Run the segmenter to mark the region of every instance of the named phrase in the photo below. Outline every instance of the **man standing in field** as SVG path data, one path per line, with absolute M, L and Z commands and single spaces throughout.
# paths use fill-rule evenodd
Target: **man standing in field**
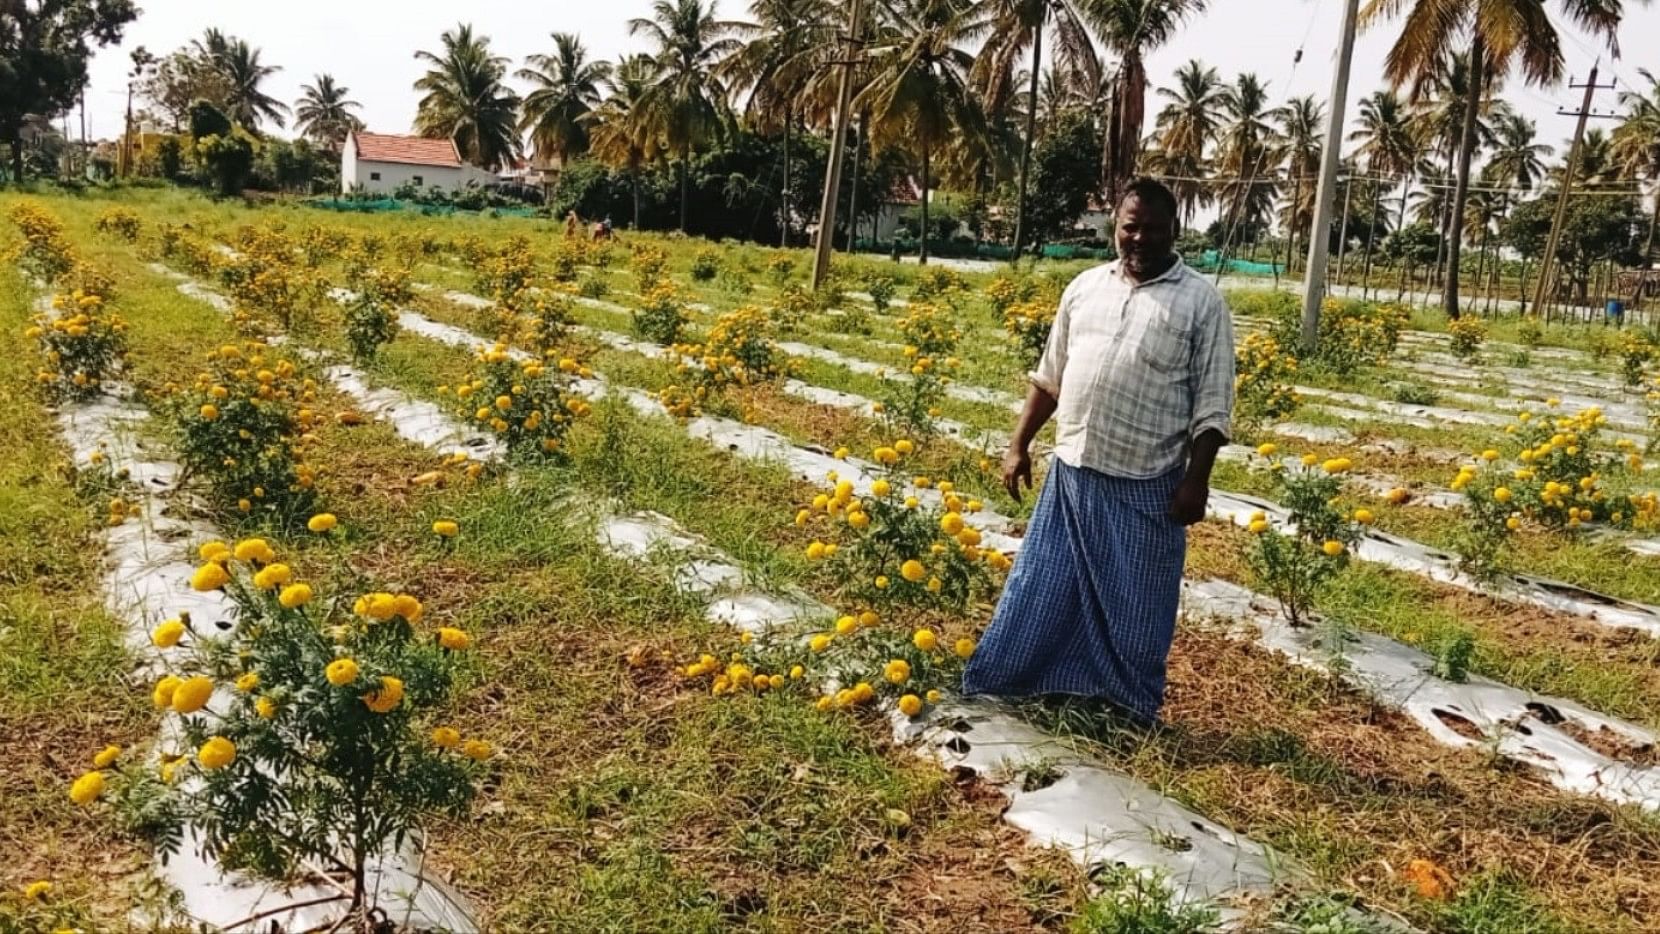
M 1032 485 L 1030 443 L 1051 416 L 1057 419 L 1055 453 L 1028 530 L 994 617 L 963 678 L 968 694 L 1071 696 L 1105 701 L 1143 722 L 1154 722 L 1163 699 L 1167 657 L 1174 633 L 1186 547 L 1186 527 L 1204 518 L 1214 460 L 1228 433 L 1233 402 L 1235 354 L 1230 316 L 1220 293 L 1175 254 L 1178 204 L 1167 186 L 1145 178 L 1132 183 L 1116 211 L 1117 261 L 1083 272 L 1066 289 L 1003 465 L 1003 483 L 1015 498 Z

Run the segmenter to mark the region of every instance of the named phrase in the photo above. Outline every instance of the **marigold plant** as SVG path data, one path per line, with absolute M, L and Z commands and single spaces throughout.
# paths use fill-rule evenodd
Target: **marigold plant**
M 714 280 L 722 270 L 721 253 L 712 247 L 704 247 L 694 255 L 690 271 L 692 279 L 699 282 L 708 282 Z
M 665 251 L 646 244 L 635 244 L 632 249 L 630 267 L 635 274 L 638 290 L 643 296 L 649 293 L 665 282 L 668 263 L 668 257 Z
M 875 310 L 879 313 L 885 312 L 895 296 L 897 285 L 891 277 L 883 275 L 872 274 L 865 277 L 864 284 L 865 290 L 870 297 Z
M 960 361 L 952 355 L 961 339 L 961 332 L 946 309 L 932 304 L 916 303 L 909 306 L 907 315 L 898 322 L 898 330 L 906 342 L 903 352 L 909 363 L 908 374 L 886 381 L 881 403 L 884 420 L 896 431 L 931 436 L 936 432 L 941 405 Z
M 1449 347 L 1452 354 L 1459 359 L 1468 362 L 1476 359 L 1486 338 L 1487 330 L 1485 321 L 1473 315 L 1463 315 L 1448 321 Z
M 399 845 L 434 815 L 462 815 L 492 749 L 483 739 L 467 742 L 435 716 L 450 696 L 466 634 L 429 623 L 420 600 L 408 594 L 368 593 L 350 603 L 322 598 L 260 538 L 235 543 L 204 542 L 192 586 L 201 591 L 221 590 L 236 608 L 215 625 L 183 615 L 159 624 L 152 635 L 164 674 L 149 692 L 156 707 L 176 718 L 154 762 L 102 762 L 76 782 L 76 799 L 88 804 L 106 792 L 125 827 L 152 835 L 163 853 L 177 853 L 191 827 L 209 856 L 229 868 L 284 879 L 321 868 L 344 875 L 347 896 L 341 911 L 351 930 L 371 930 L 375 903 L 368 873 L 376 857 Z
M 98 232 L 111 234 L 129 243 L 137 242 L 142 230 L 142 221 L 137 213 L 128 208 L 117 206 L 102 211 L 95 221 L 95 228 Z
M 264 344 L 251 342 L 243 346 L 228 344 L 209 353 L 205 367 L 188 388 L 171 386 L 167 405 L 180 436 L 179 450 L 188 475 L 205 481 L 221 506 L 246 514 L 261 513 L 286 522 L 302 522 L 313 513 L 316 470 L 303 459 L 308 433 L 318 418 L 310 406 L 315 400 L 316 382 L 298 375 L 295 364 Z
M 45 283 L 53 283 L 63 276 L 77 263 L 76 251 L 66 236 L 61 222 L 49 211 L 36 201 L 19 201 L 10 211 L 9 218 L 24 238 L 11 257 L 27 273 Z
M 98 395 L 123 362 L 126 354 L 126 325 L 121 316 L 108 309 L 103 295 L 77 289 L 71 292 L 53 295 L 51 312 L 36 315 L 24 335 L 36 341 L 45 364 L 37 373 L 37 381 L 51 398 L 85 400 Z
M 1003 313 L 1005 329 L 1017 351 L 1023 366 L 1030 370 L 1037 366 L 1046 348 L 1058 309 L 1056 304 L 1045 301 L 1023 301 L 1009 305 Z
M 749 305 L 720 316 L 702 344 L 678 344 L 673 350 L 683 358 L 677 369 L 680 380 L 660 393 L 660 398 L 670 413 L 680 417 L 695 415 L 710 401 L 732 388 L 743 389 L 784 378 L 792 371 L 791 361 L 772 338 L 770 321 L 763 310 Z
M 1235 425 L 1240 437 L 1249 437 L 1266 423 L 1283 420 L 1293 414 L 1301 403 L 1294 386 L 1298 367 L 1297 359 L 1285 351 L 1272 336 L 1253 331 L 1236 347 L 1236 400 L 1234 414 Z
M 476 286 L 480 293 L 511 313 L 517 314 L 530 298 L 537 279 L 534 259 L 528 239 L 515 235 L 491 252 L 474 269 Z
M 856 498 L 852 481 L 831 475 L 830 486 L 797 512 L 795 524 L 820 530 L 819 535 L 806 549 L 809 560 L 827 560 L 843 597 L 874 606 L 908 605 L 962 612 L 997 586 L 993 572 L 1006 573 L 1012 562 L 999 551 L 981 547 L 982 534 L 969 520 L 983 505 L 960 495 L 948 481 L 938 485 L 939 498 L 927 504 L 910 487 L 932 486 L 928 478 L 907 477 L 905 463 L 916 451 L 913 441 L 903 439 L 877 449 L 872 456 L 880 475 L 867 495 Z
M 671 283 L 664 281 L 656 284 L 644 293 L 639 307 L 632 314 L 635 331 L 640 337 L 665 346 L 672 346 L 681 340 L 689 318 L 685 304 L 678 289 Z
M 1644 333 L 1628 330 L 1622 334 L 1619 346 L 1624 384 L 1629 388 L 1634 389 L 1642 386 L 1649 366 L 1654 360 L 1657 354 L 1656 346 Z
M 1245 557 L 1255 579 L 1278 601 L 1287 620 L 1297 626 L 1305 622 L 1322 590 L 1346 567 L 1353 544 L 1362 536 L 1363 525 L 1372 518 L 1368 512 L 1346 513 L 1336 506 L 1344 475 L 1353 467 L 1346 457 L 1317 462 L 1310 456 L 1291 464 L 1280 458 L 1271 444 L 1259 450 L 1274 481 L 1275 494 L 1289 515 L 1285 529 L 1277 529 L 1262 511 L 1249 518 L 1248 529 L 1254 538 Z
M 1520 479 L 1528 473 L 1525 469 L 1514 475 L 1507 471 L 1494 459 L 1478 457 L 1478 463 L 1464 466 L 1451 483 L 1451 489 L 1464 493 L 1465 501 L 1463 519 L 1454 536 L 1454 545 L 1458 553 L 1460 569 L 1481 580 L 1491 581 L 1504 569 L 1508 548 L 1514 535 L 1522 527 L 1524 502 L 1537 496 L 1531 479 Z
M 346 338 L 353 357 L 361 362 L 372 361 L 381 347 L 391 342 L 398 332 L 398 314 L 413 296 L 407 272 L 398 269 L 381 267 L 363 270 L 354 277 L 350 290 L 354 294 L 345 314 Z
M 240 320 L 272 321 L 284 331 L 309 324 L 326 291 L 326 282 L 316 272 L 295 260 L 302 254 L 292 237 L 276 227 L 250 227 L 239 233 L 236 254 L 224 256 L 219 263 L 219 278 L 233 300 Z
M 572 390 L 572 377 L 592 375 L 570 358 L 551 364 L 540 359 L 514 360 L 504 343 L 476 354 L 474 369 L 452 390 L 466 416 L 492 429 L 516 458 L 562 458 L 566 436 L 573 421 L 590 413 L 590 403 Z
M 1378 365 L 1393 354 L 1411 313 L 1405 306 L 1327 298 L 1322 305 L 1316 355 L 1303 361 L 1339 376 L 1350 374 L 1363 365 Z M 1277 308 L 1272 335 L 1280 347 L 1297 347 L 1301 342 L 1301 310 L 1294 302 Z
M 913 286 L 911 298 L 913 302 L 938 301 L 956 307 L 968 293 L 968 288 L 961 275 L 951 269 L 936 266 L 928 269 L 918 276 Z
M 782 289 L 794 274 L 795 261 L 788 253 L 776 252 L 768 255 L 763 267 L 777 288 Z

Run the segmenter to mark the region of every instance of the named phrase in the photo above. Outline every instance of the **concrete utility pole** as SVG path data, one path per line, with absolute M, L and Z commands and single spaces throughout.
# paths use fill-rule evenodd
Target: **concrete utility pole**
M 810 286 L 815 292 L 827 276 L 834 239 L 838 197 L 849 117 L 854 68 L 857 63 L 862 17 L 862 0 L 850 0 L 846 56 L 839 64 L 842 69 L 839 81 L 838 100 L 830 143 L 828 167 L 818 227 L 815 258 Z
M 1558 110 L 1558 114 L 1564 116 L 1576 116 L 1577 120 L 1567 160 L 1565 173 L 1540 269 L 1534 303 L 1534 314 L 1539 316 L 1553 285 L 1554 260 L 1569 199 L 1578 170 L 1582 141 L 1588 118 L 1594 114 L 1591 109 L 1594 93 L 1600 89 L 1611 89 L 1615 85 L 1598 86 L 1597 80 L 1600 61 L 1591 68 L 1587 82 L 1582 85 L 1569 84 L 1571 88 L 1583 88 L 1585 92 L 1579 111 Z
M 1329 231 L 1335 201 L 1337 175 L 1341 157 L 1342 140 L 1356 31 L 1358 0 L 1346 0 L 1339 41 L 1337 67 L 1334 75 L 1330 100 L 1330 113 L 1322 157 L 1322 166 L 1305 270 L 1301 341 L 1304 352 L 1311 354 L 1317 347 L 1319 318 L 1326 287 L 1327 264 L 1329 256 Z

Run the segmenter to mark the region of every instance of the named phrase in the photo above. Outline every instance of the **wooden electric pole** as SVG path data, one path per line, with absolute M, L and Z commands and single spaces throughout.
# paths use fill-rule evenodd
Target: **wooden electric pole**
M 1588 79 L 1583 85 L 1569 84 L 1572 89 L 1584 88 L 1583 102 L 1578 111 L 1558 110 L 1559 115 L 1577 117 L 1566 165 L 1565 172 L 1546 246 L 1541 262 L 1534 300 L 1534 315 L 1538 316 L 1552 290 L 1553 267 L 1568 203 L 1578 170 L 1583 137 L 1588 118 L 1594 115 L 1591 106 L 1595 92 L 1600 89 L 1612 89 L 1614 85 L 1597 85 L 1599 63 L 1592 66 Z
M 1358 0 L 1346 0 L 1338 48 L 1338 58 L 1331 91 L 1329 116 L 1306 265 L 1303 304 L 1301 341 L 1304 351 L 1311 355 L 1316 348 L 1321 307 L 1325 295 L 1330 230 L 1335 198 L 1355 37 Z
M 846 133 L 849 120 L 854 68 L 858 62 L 862 16 L 862 0 L 851 0 L 849 7 L 849 22 L 844 57 L 839 63 L 842 70 L 839 80 L 838 99 L 830 142 L 828 166 L 818 227 L 815 257 L 810 286 L 815 292 L 827 277 L 834 238 L 840 181 L 845 152 Z

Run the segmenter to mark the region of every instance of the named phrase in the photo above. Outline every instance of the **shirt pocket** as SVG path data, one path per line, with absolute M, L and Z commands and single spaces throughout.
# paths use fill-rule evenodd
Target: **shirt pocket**
M 1185 368 L 1190 354 L 1191 331 L 1180 327 L 1163 315 L 1148 322 L 1135 351 L 1138 360 L 1149 368 L 1162 374 L 1169 374 Z

